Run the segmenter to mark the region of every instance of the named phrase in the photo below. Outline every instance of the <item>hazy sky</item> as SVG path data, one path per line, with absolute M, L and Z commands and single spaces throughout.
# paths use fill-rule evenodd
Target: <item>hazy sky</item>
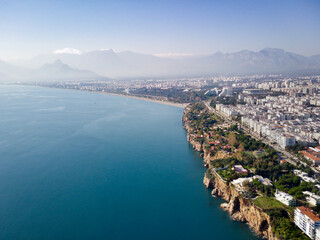
M 230 1 L 224 0 L 192 1 L 140 0 L 142 1 L 128 0 L 103 1 L 95 0 L 37 0 L 0 0 L 0 59 L 6 59 L 24 57 L 31 57 L 40 53 L 49 53 L 61 48 L 70 47 L 86 51 L 103 48 L 111 48 L 117 51 L 130 50 L 142 53 L 179 53 L 202 54 L 213 53 L 217 51 L 230 52 L 244 49 L 257 50 L 267 47 L 281 48 L 305 55 L 320 54 L 320 0 L 284 0 L 240 0 Z

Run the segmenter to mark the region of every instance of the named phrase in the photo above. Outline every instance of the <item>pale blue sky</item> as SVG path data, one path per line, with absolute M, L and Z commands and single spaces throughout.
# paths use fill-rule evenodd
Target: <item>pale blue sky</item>
M 218 51 L 231 52 L 244 49 L 257 50 L 267 47 L 281 48 L 301 54 L 306 55 L 320 54 L 320 0 L 314 0 L 240 0 L 236 1 L 218 0 L 179 1 L 125 0 L 110 1 L 88 0 L 57 0 L 53 1 L 41 0 L 0 0 L 0 59 L 20 58 L 31 57 L 40 53 L 49 53 L 61 48 L 70 47 L 86 51 L 103 48 L 111 48 L 117 51 L 130 50 L 142 53 L 175 53 L 208 54 Z

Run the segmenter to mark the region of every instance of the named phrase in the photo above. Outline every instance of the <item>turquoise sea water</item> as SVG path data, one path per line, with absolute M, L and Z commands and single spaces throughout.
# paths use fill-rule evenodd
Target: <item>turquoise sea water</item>
M 182 109 L 144 101 L 102 94 L 24 86 L 0 86 L 0 239 L 110 239 L 180 239 L 253 240 L 257 239 L 245 224 L 232 221 L 227 213 L 218 208 L 222 200 L 211 197 L 209 191 L 201 184 L 205 170 L 202 166 L 202 160 L 186 140 L 186 134 L 181 121 Z

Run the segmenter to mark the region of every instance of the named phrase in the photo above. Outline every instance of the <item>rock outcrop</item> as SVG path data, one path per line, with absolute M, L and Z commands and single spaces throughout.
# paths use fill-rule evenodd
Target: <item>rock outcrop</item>
M 188 132 L 187 139 L 190 143 L 191 143 L 195 150 L 201 152 L 203 151 L 203 146 L 202 146 L 203 144 L 202 143 L 195 140 L 195 138 L 191 137 L 191 136 Z
M 228 202 L 221 204 L 221 209 L 228 211 L 233 220 L 244 222 L 247 222 L 254 232 L 261 237 L 266 238 L 270 240 L 278 240 L 278 239 L 273 232 L 271 222 L 270 216 L 261 209 L 255 206 L 251 200 L 243 197 L 232 185 L 225 182 L 215 173 L 214 174 L 216 175 L 213 181 L 213 187 L 212 194 L 221 197 Z M 206 179 L 206 183 L 211 182 L 210 179 Z
M 210 178 L 208 178 L 205 174 L 204 180 L 203 178 L 203 183 L 206 187 L 210 189 L 214 187 L 214 179 Z

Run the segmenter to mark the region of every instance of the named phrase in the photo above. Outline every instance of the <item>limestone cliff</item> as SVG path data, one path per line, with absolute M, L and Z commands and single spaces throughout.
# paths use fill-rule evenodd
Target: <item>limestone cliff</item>
M 278 239 L 273 232 L 272 229 L 270 216 L 262 210 L 254 205 L 250 200 L 245 198 L 230 184 L 228 184 L 222 180 L 219 176 L 214 173 L 216 175 L 213 182 L 213 187 L 212 194 L 216 196 L 220 196 L 228 202 L 220 205 L 224 210 L 228 211 L 232 218 L 237 221 L 247 222 L 254 232 L 258 235 L 262 237 L 266 238 L 270 240 L 278 240 Z M 211 182 L 208 178 L 205 182 Z
M 250 200 L 245 198 L 240 194 L 236 191 L 232 185 L 225 182 L 215 173 L 207 172 L 204 177 L 203 184 L 208 188 L 213 189 L 212 192 L 213 195 L 221 197 L 228 202 L 220 205 L 224 210 L 228 211 L 230 215 L 234 220 L 238 221 L 247 222 L 254 232 L 258 235 L 262 237 L 266 238 L 270 240 L 279 240 L 272 231 L 271 220 L 268 214 L 267 214 L 262 210 L 254 205 Z M 224 152 L 217 152 L 214 157 L 211 156 L 209 151 L 205 149 L 202 142 L 196 141 L 196 138 L 191 135 L 195 132 L 190 126 L 184 112 L 182 119 L 184 123 L 184 127 L 187 131 L 187 139 L 193 146 L 197 151 L 203 152 L 203 156 L 205 164 L 205 167 L 209 165 L 210 160 L 226 158 L 227 157 Z
M 206 174 L 203 180 L 203 183 L 206 187 L 211 189 L 212 188 L 214 187 L 214 179 L 213 178 L 209 178 Z
M 196 141 L 194 137 L 191 137 L 190 133 L 188 133 L 187 136 L 187 140 L 191 143 L 195 150 L 201 152 L 203 151 L 203 147 L 201 142 Z
M 202 142 L 197 141 L 195 137 L 193 135 L 194 129 L 191 127 L 190 126 L 184 112 L 183 115 L 182 120 L 184 123 L 184 127 L 187 131 L 187 141 L 191 143 L 195 150 L 201 152 L 203 151 L 203 146 Z

